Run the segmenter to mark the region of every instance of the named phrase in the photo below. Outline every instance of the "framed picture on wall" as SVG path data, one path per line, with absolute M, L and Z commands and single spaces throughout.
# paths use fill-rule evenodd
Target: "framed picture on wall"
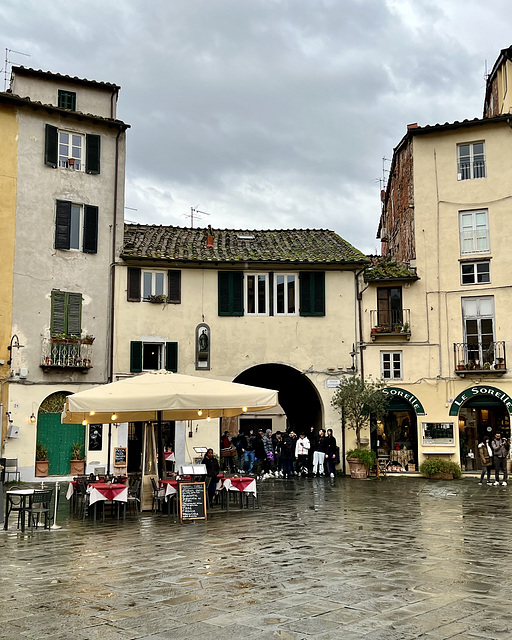
M 102 432 L 103 424 L 89 424 L 89 434 L 88 451 L 98 451 L 102 450 Z

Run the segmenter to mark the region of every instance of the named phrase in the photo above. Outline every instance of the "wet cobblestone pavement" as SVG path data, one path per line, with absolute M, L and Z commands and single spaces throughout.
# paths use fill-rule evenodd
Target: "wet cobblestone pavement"
M 202 637 L 212 640 L 328 639 L 365 640 L 512 638 L 511 585 L 512 487 L 480 487 L 474 477 L 452 482 L 418 478 L 389 478 L 380 480 L 316 479 L 260 482 L 260 509 L 224 512 L 215 507 L 209 521 L 179 524 L 174 516 L 129 513 L 126 520 L 84 521 L 69 516 L 68 504 L 62 499 L 58 520 L 61 530 L 20 533 L 13 526 L 0 534 L 1 579 L 0 598 L 0 637 L 12 639 L 95 640 L 167 639 L 180 640 Z

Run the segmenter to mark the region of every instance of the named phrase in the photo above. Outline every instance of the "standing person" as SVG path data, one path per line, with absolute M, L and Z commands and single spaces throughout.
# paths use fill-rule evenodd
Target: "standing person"
M 255 446 L 257 437 L 254 432 L 254 429 L 251 428 L 248 434 L 244 436 L 242 444 L 243 462 L 243 470 L 249 474 L 252 474 L 255 460 Z
M 263 429 L 259 429 L 254 441 L 255 459 L 255 475 L 261 477 L 263 474 L 263 469 L 266 456 L 263 440 L 265 433 Z
M 297 439 L 297 434 L 295 433 L 293 429 L 291 429 L 288 434 L 292 442 L 291 449 L 291 466 L 290 475 L 294 475 L 292 474 L 298 475 L 296 468 L 295 451 L 296 444 L 298 437 Z
M 310 448 L 308 456 L 308 473 L 312 475 L 313 473 L 313 459 L 314 449 L 316 445 L 317 437 L 315 431 L 315 427 L 311 426 L 309 432 L 308 437 L 310 444 Z
M 478 450 L 480 457 L 482 465 L 482 470 L 480 478 L 479 485 L 482 485 L 485 474 L 487 474 L 487 485 L 492 485 L 491 478 L 491 470 L 493 463 L 493 451 L 491 447 L 491 441 L 489 436 L 485 436 L 482 443 L 478 444 Z
M 494 486 L 499 485 L 499 475 L 500 469 L 503 473 L 503 478 L 502 485 L 507 487 L 507 457 L 509 449 L 509 444 L 506 438 L 502 439 L 500 433 L 496 433 L 494 440 L 491 443 L 491 447 L 493 451 L 493 455 L 495 472 L 495 479 Z
M 277 431 L 275 435 L 274 448 L 274 464 L 275 474 L 280 477 L 283 477 L 282 464 L 281 460 L 283 441 L 282 435 L 280 431 Z
M 318 437 L 314 446 L 313 459 L 313 477 L 318 475 L 323 476 L 324 474 L 324 464 L 328 456 L 328 445 L 324 430 L 320 429 Z
M 224 431 L 223 435 L 220 442 L 221 448 L 220 454 L 221 456 L 222 469 L 224 472 L 227 468 L 232 474 L 234 471 L 234 458 L 233 453 L 235 453 L 234 448 L 232 446 L 228 431 Z
M 274 474 L 274 450 L 272 437 L 272 433 L 271 429 L 267 429 L 262 439 L 265 453 L 265 457 L 263 461 L 263 475 L 269 477 Z
M 213 505 L 213 498 L 215 494 L 217 483 L 217 479 L 219 472 L 219 464 L 217 460 L 214 456 L 213 449 L 209 448 L 206 453 L 204 457 L 202 462 L 206 467 L 206 474 L 209 479 L 208 488 L 208 502 L 210 507 L 214 506 Z
M 283 472 L 283 477 L 286 478 L 290 477 L 292 474 L 292 468 L 295 446 L 294 441 L 287 432 L 283 437 L 283 442 L 281 454 L 281 461 Z
M 306 437 L 304 433 L 301 433 L 296 443 L 295 451 L 295 455 L 297 463 L 297 472 L 301 475 L 308 474 L 308 459 L 310 447 L 310 443 L 308 438 Z
M 328 429 L 326 437 L 327 443 L 327 460 L 330 477 L 335 478 L 336 456 L 337 444 L 336 439 L 333 435 L 332 429 Z
M 233 443 L 236 449 L 237 455 L 237 468 L 239 473 L 243 472 L 244 458 L 244 454 L 243 449 L 245 442 L 245 437 L 243 432 L 239 431 L 238 435 L 234 439 Z

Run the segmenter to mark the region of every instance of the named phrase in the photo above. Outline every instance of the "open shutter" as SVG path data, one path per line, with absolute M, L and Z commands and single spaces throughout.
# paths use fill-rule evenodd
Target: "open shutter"
M 141 294 L 141 268 L 128 267 L 127 272 L 127 301 L 140 302 Z
M 165 369 L 172 372 L 177 373 L 178 367 L 178 342 L 166 342 L 165 347 Z
M 70 238 L 71 216 L 71 202 L 65 201 L 57 200 L 56 205 L 55 243 L 55 249 L 70 249 Z
M 54 168 L 56 168 L 58 164 L 58 131 L 57 127 L 47 124 L 46 123 L 45 138 L 45 164 L 46 164 Z
M 228 272 L 218 271 L 218 316 L 243 316 L 243 272 L 239 271 Z
M 66 333 L 66 293 L 61 291 L 53 290 L 51 293 L 51 312 L 50 331 L 53 336 L 60 333 Z
M 269 316 L 273 316 L 274 314 L 274 274 L 273 272 L 269 272 L 268 277 L 268 285 L 269 307 Z
M 136 372 L 142 372 L 142 341 L 131 341 L 130 346 L 130 371 L 135 373 Z
M 81 323 L 82 301 L 82 293 L 67 293 L 67 333 L 70 335 L 81 335 Z
M 84 205 L 84 222 L 83 245 L 83 253 L 97 253 L 98 227 L 98 206 Z
M 300 316 L 325 316 L 325 272 L 302 272 L 299 274 L 300 288 Z
M 177 304 L 181 303 L 181 271 L 177 270 L 168 270 L 168 302 L 171 303 Z
M 86 173 L 93 174 L 100 174 L 100 136 L 95 134 L 86 134 Z

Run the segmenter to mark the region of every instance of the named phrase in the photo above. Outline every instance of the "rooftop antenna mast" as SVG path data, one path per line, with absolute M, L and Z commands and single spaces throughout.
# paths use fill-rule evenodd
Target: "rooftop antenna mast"
M 200 220 L 202 215 L 206 215 L 210 216 L 211 214 L 207 212 L 201 211 L 194 207 L 191 207 L 190 212 L 190 214 L 184 214 L 184 217 L 189 217 L 190 219 L 190 228 L 194 228 L 194 218 Z M 197 214 L 202 214 L 198 216 Z
M 6 91 L 8 85 L 9 71 L 8 66 L 13 64 L 9 58 L 9 54 L 12 53 L 25 56 L 27 57 L 31 57 L 30 54 L 23 53 L 12 49 L 6 48 L 5 51 L 4 73 L 4 91 Z

